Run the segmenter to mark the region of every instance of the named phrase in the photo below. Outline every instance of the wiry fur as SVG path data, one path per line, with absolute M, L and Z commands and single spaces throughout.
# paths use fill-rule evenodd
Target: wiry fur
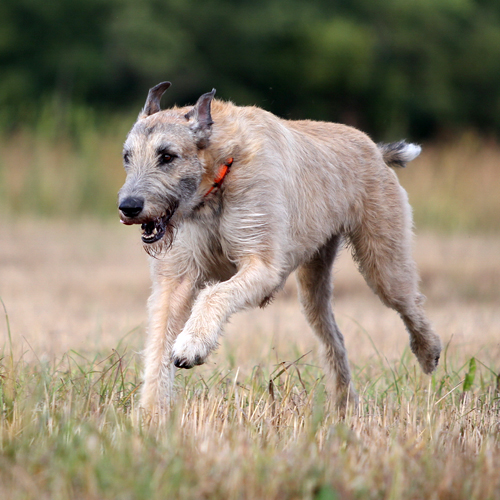
M 120 203 L 129 196 L 143 197 L 145 205 L 141 214 L 133 218 L 122 216 L 125 223 L 144 223 L 176 202 L 179 206 L 169 222 L 177 227 L 170 250 L 157 254 L 151 262 L 153 289 L 149 302 L 149 326 L 144 363 L 145 367 L 141 406 L 155 413 L 167 409 L 172 392 L 174 365 L 187 368 L 202 363 L 217 346 L 223 326 L 231 315 L 240 310 L 266 304 L 283 285 L 289 274 L 296 270 L 301 302 L 307 319 L 323 346 L 327 372 L 335 380 L 339 404 L 358 398 L 353 388 L 343 338 L 335 321 L 331 305 L 332 284 L 331 271 L 335 257 L 343 240 L 347 241 L 366 281 L 383 302 L 401 315 L 410 335 L 410 344 L 425 373 L 431 373 L 437 365 L 442 345 L 423 312 L 416 267 L 411 257 L 412 221 L 407 196 L 388 164 L 401 166 L 418 155 L 420 148 L 404 142 L 377 146 L 362 132 L 344 125 L 310 121 L 286 121 L 256 107 L 238 107 L 228 102 L 212 101 L 213 92 L 202 97 L 196 106 L 157 111 L 158 91 L 153 91 L 154 101 L 148 103 L 125 141 L 127 180 L 120 193 Z M 205 197 L 221 166 L 230 157 L 234 162 L 220 189 Z M 166 168 L 158 164 L 158 151 L 165 147 L 176 157 Z
M 166 231 L 165 235 L 162 239 L 157 242 L 153 244 L 143 244 L 143 248 L 149 256 L 155 258 L 159 258 L 166 252 L 170 249 L 173 244 L 174 239 L 176 234 L 176 226 L 173 224 L 169 224 Z
M 414 144 L 408 144 L 403 140 L 398 142 L 387 144 L 377 144 L 382 153 L 385 162 L 388 166 L 405 168 L 407 163 L 418 157 L 421 151 L 421 147 Z

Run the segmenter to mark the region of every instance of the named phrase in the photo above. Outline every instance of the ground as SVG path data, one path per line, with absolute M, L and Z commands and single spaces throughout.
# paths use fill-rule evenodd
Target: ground
M 146 319 L 146 304 L 150 283 L 147 257 L 141 246 L 139 233 L 114 221 L 101 222 L 89 221 L 74 223 L 25 220 L 3 228 L 0 243 L 0 295 L 8 311 L 15 348 L 49 357 L 59 356 L 71 349 L 89 351 L 110 349 L 127 334 L 127 343 L 138 348 L 143 344 Z M 426 310 L 442 340 L 453 351 L 459 351 L 463 357 L 476 355 L 487 360 L 500 360 L 499 326 L 500 264 L 498 258 L 500 236 L 439 235 L 435 233 L 422 233 L 415 238 L 415 256 L 422 278 L 422 290 L 427 297 Z M 351 363 L 361 364 L 375 355 L 373 343 L 381 355 L 390 362 L 398 359 L 409 340 L 397 313 L 384 307 L 369 289 L 355 268 L 348 250 L 344 250 L 335 265 L 335 313 L 345 337 Z M 239 366 L 250 369 L 267 358 L 271 347 L 276 361 L 290 359 L 290 345 L 304 353 L 316 348 L 316 343 L 301 314 L 296 292 L 295 280 L 292 276 L 274 302 L 263 310 L 245 312 L 235 315 L 227 327 L 220 351 L 209 359 L 212 364 L 229 349 Z M 7 338 L 5 324 L 0 324 L 0 346 Z
M 435 375 L 423 375 L 408 348 L 408 337 L 397 314 L 383 306 L 364 283 L 345 249 L 335 267 L 335 311 L 344 336 L 361 405 L 342 419 L 329 402 L 314 338 L 301 315 L 293 276 L 269 307 L 234 315 L 218 348 L 204 366 L 177 372 L 177 400 L 163 423 L 156 425 L 141 417 L 136 406 L 140 385 L 140 351 L 144 343 L 147 299 L 150 284 L 147 260 L 138 231 L 113 221 L 86 220 L 73 223 L 27 219 L 3 223 L 0 244 L 0 295 L 7 313 L 0 323 L 0 499 L 162 499 L 166 498 L 347 500 L 354 499 L 500 499 L 500 385 L 499 236 L 477 236 L 418 233 L 414 253 L 420 269 L 428 314 L 446 347 Z

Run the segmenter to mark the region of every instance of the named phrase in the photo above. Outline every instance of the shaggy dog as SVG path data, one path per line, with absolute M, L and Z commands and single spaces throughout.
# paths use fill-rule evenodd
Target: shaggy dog
M 418 272 L 411 256 L 412 218 L 406 194 L 391 167 L 402 167 L 418 155 L 421 147 L 403 142 L 376 146 L 367 135 L 351 127 L 333 123 L 283 120 L 257 107 L 240 107 L 214 99 L 215 90 L 201 96 L 195 106 L 160 110 L 160 98 L 171 83 L 165 81 L 150 90 L 144 107 L 125 142 L 123 156 L 127 177 L 118 197 L 122 223 L 141 225 L 143 245 L 151 256 L 152 294 L 149 301 L 149 326 L 145 357 L 141 406 L 154 414 L 166 410 L 172 394 L 175 368 L 191 368 L 202 363 L 217 346 L 224 324 L 237 310 L 266 305 L 295 270 L 305 316 L 323 346 L 326 370 L 335 381 L 338 405 L 343 408 L 348 400 L 356 401 L 344 341 L 331 309 L 332 266 L 338 250 L 344 240 L 349 246 L 364 278 L 383 303 L 398 311 L 409 333 L 411 348 L 426 374 L 436 369 L 442 347 L 422 308 L 422 297 L 418 289 Z

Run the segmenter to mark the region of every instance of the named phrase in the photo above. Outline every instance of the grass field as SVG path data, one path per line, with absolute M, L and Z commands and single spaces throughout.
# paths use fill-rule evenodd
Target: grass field
M 120 164 L 120 145 L 127 127 L 116 123 L 98 127 L 87 114 L 75 115 L 71 138 L 57 136 L 47 117 L 38 130 L 0 136 L 0 409 L 0 499 L 312 499 L 500 499 L 500 196 L 500 146 L 471 135 L 449 144 L 425 146 L 423 156 L 398 173 L 414 207 L 418 231 L 415 251 L 430 317 L 445 346 L 439 370 L 431 377 L 423 375 L 408 348 L 408 337 L 396 313 L 384 307 L 363 282 L 346 251 L 340 256 L 335 275 L 335 312 L 345 338 L 360 403 L 358 411 L 341 420 L 329 401 L 314 339 L 301 314 L 293 277 L 269 308 L 234 315 L 218 350 L 203 367 L 177 373 L 177 401 L 163 426 L 149 427 L 139 416 L 136 405 L 140 384 L 140 351 L 144 343 L 149 274 L 138 231 L 117 223 L 115 194 L 124 177 Z
M 341 256 L 336 273 L 336 311 L 346 342 L 361 402 L 358 413 L 340 420 L 327 397 L 314 339 L 300 313 L 293 278 L 269 308 L 235 315 L 218 350 L 204 367 L 178 372 L 176 405 L 164 426 L 150 428 L 137 416 L 136 405 L 141 370 L 138 352 L 143 345 L 146 301 L 149 285 L 147 262 L 136 231 L 114 222 L 83 221 L 76 223 L 23 219 L 2 228 L 0 246 L 0 292 L 7 314 L 0 326 L 2 352 L 0 364 L 0 499 L 99 499 L 202 498 L 423 499 L 494 499 L 500 497 L 500 354 L 499 331 L 500 267 L 498 263 L 499 236 L 418 234 L 415 253 L 421 269 L 429 314 L 446 346 L 440 367 L 433 377 L 423 376 L 407 346 L 407 335 L 397 315 L 380 304 L 359 276 L 346 252 Z

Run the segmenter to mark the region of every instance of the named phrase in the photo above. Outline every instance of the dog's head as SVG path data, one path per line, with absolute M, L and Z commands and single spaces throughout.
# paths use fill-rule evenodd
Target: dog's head
M 125 224 L 141 224 L 143 232 L 142 240 L 148 253 L 155 253 L 172 243 L 175 225 L 191 213 L 203 201 L 203 193 L 200 188 L 205 169 L 203 155 L 209 143 L 212 125 L 211 104 L 215 91 L 202 95 L 193 108 L 176 108 L 161 111 L 160 99 L 171 83 L 163 82 L 150 89 L 145 105 L 124 144 L 123 159 L 127 176 L 124 186 L 120 189 L 118 204 L 121 220 Z

